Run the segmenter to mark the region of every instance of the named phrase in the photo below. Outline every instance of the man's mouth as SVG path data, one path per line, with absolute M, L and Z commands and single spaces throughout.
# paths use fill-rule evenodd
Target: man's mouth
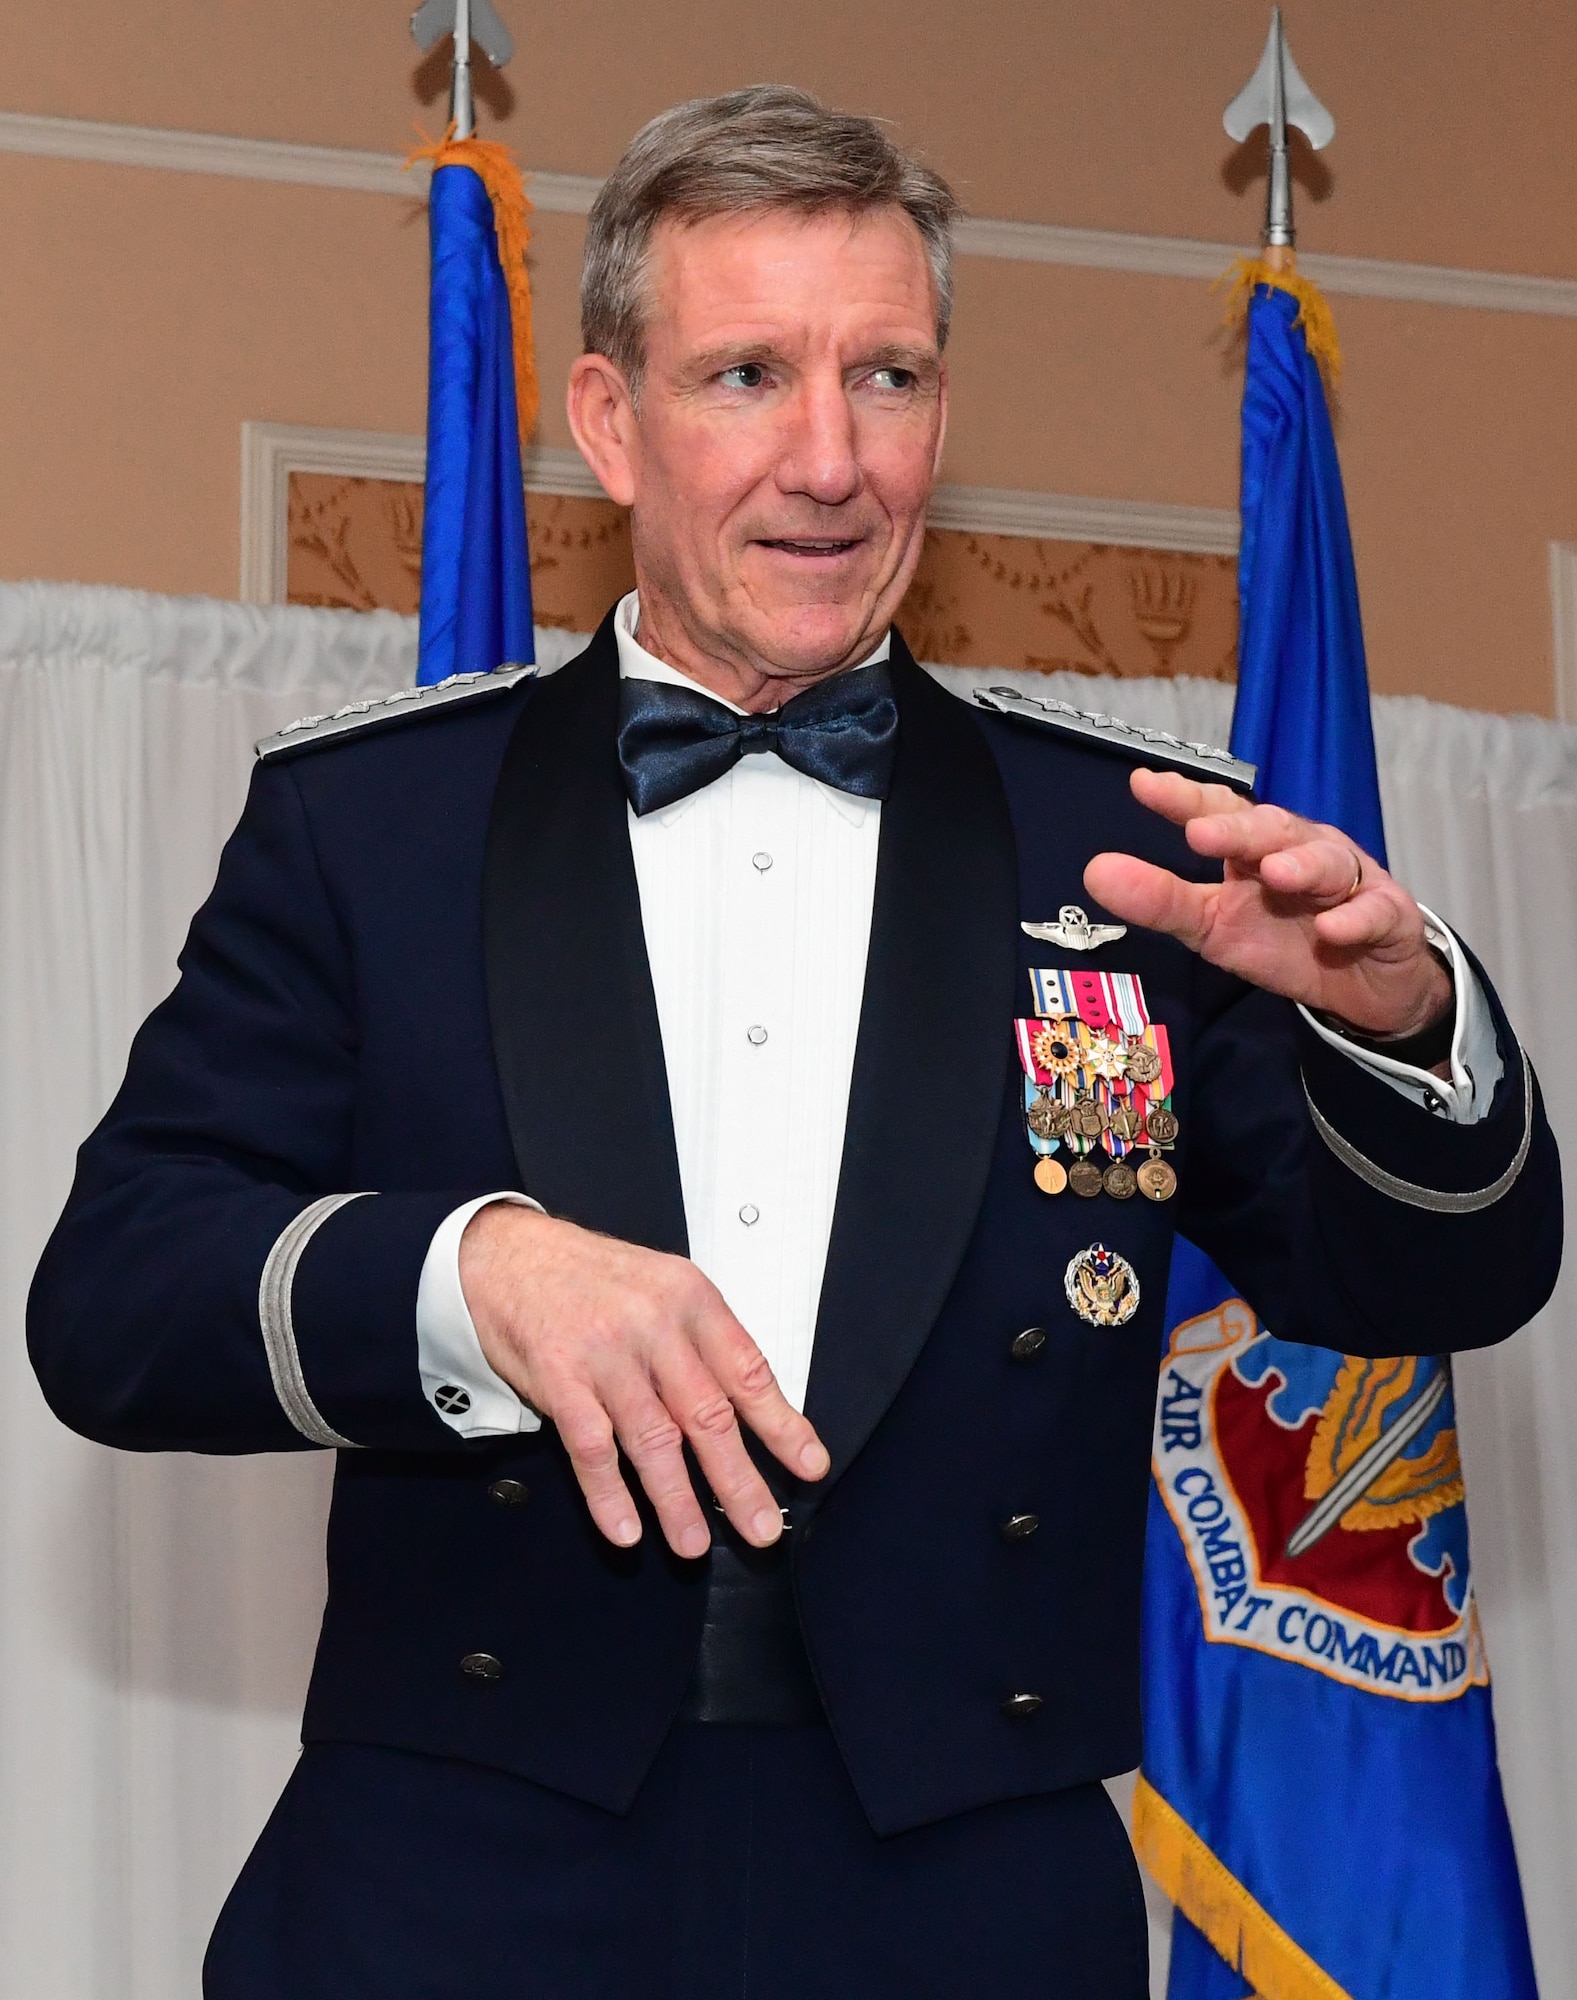
M 834 558 L 845 554 L 859 546 L 860 537 L 847 539 L 795 537 L 791 538 L 760 538 L 757 545 L 803 559 Z

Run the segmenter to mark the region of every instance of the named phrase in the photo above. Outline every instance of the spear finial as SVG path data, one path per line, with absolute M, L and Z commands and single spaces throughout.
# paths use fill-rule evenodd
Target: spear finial
M 456 139 L 472 138 L 475 128 L 474 106 L 469 56 L 473 39 L 496 67 L 502 67 L 513 54 L 513 41 L 489 0 L 427 0 L 411 17 L 411 32 L 424 52 L 433 47 L 443 34 L 452 33 L 454 49 L 451 100 L 451 121 Z
M 1287 148 L 1287 129 L 1290 123 L 1302 130 L 1315 150 L 1322 149 L 1335 134 L 1334 119 L 1305 83 L 1286 44 L 1280 6 L 1273 6 L 1270 30 L 1262 57 L 1249 83 L 1227 107 L 1223 122 L 1228 135 L 1241 143 L 1262 123 L 1270 131 L 1270 168 L 1264 241 L 1268 249 L 1290 253 L 1296 239 Z

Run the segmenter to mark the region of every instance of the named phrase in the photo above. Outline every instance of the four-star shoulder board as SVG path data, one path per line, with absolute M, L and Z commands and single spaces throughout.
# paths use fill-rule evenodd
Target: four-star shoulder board
M 1209 744 L 1182 740 L 1169 733 L 1140 727 L 1104 713 L 1084 711 L 1060 700 L 1034 697 L 1011 687 L 975 688 L 974 701 L 988 710 L 1070 735 L 1141 763 L 1221 783 L 1248 794 L 1253 788 L 1257 767 Z
M 416 715 L 426 715 L 454 703 L 502 692 L 535 675 L 538 668 L 528 665 L 504 665 L 489 673 L 460 673 L 434 685 L 405 688 L 385 698 L 351 703 L 330 714 L 304 716 L 258 742 L 254 749 L 258 760 L 267 760 L 316 746 L 350 732 L 400 723 Z

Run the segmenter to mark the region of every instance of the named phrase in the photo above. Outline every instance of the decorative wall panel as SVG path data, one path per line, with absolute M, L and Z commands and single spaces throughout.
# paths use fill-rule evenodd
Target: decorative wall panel
M 1234 558 L 933 528 L 897 622 L 918 658 L 955 664 L 1136 677 L 1184 675 L 1230 682 L 1235 676 L 1237 614 Z M 287 593 L 292 604 L 415 612 L 419 599 L 422 487 L 412 482 L 292 472 L 289 481 Z M 543 626 L 587 632 L 634 581 L 627 514 L 609 500 L 529 492 L 527 502 L 535 618 Z
M 925 552 L 897 620 L 916 657 L 941 663 L 1139 677 L 1187 675 L 1204 679 L 1236 679 L 1236 559 L 933 528 L 927 533 Z

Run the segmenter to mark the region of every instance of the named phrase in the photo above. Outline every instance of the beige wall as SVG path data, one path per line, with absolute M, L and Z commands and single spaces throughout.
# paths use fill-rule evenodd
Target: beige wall
M 0 155 L 0 572 L 233 594 L 238 568 L 239 427 L 246 418 L 415 432 L 422 426 L 425 238 L 416 206 L 388 198 Z M 604 172 L 636 123 L 675 97 L 773 75 L 882 114 L 954 178 L 975 213 L 1251 243 L 1264 195 L 1220 130 L 1220 110 L 1256 59 L 1268 12 L 1260 0 L 948 0 L 801 0 L 793 9 L 739 9 L 713 0 L 541 10 L 500 0 L 520 49 L 483 116 L 532 166 Z M 1376 686 L 1490 707 L 1552 709 L 1547 543 L 1577 539 L 1577 321 L 1337 298 L 1348 362 L 1339 419 Z M 1555 4 L 1292 2 L 1289 25 L 1301 66 L 1338 117 L 1338 135 L 1299 205 L 1304 248 L 1577 277 L 1567 126 L 1577 78 L 1577 16 Z M 1237 381 L 1215 329 L 1220 306 L 1203 284 L 969 258 L 961 262 L 950 479 L 971 483 L 1221 506 L 1234 499 Z M 0 108 L 395 151 L 441 118 L 442 62 L 419 66 L 400 0 L 61 1 L 51 9 L 11 9 Z M 545 381 L 559 381 L 573 349 L 578 222 L 539 217 L 535 270 Z M 551 393 L 541 435 L 568 442 Z

